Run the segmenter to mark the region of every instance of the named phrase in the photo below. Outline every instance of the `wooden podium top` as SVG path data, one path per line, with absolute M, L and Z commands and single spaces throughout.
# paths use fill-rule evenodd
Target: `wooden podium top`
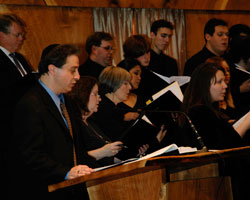
M 203 165 L 216 162 L 222 159 L 229 158 L 233 159 L 250 156 L 250 146 L 243 147 L 230 149 L 219 150 L 214 152 L 209 152 L 190 154 L 186 155 L 166 156 L 159 156 L 143 160 L 130 163 L 127 163 L 100 171 L 91 174 L 54 184 L 48 186 L 48 191 L 51 192 L 68 187 L 83 183 L 86 183 L 87 187 L 101 183 L 110 180 L 118 178 L 132 175 L 162 168 L 166 168 L 169 172 L 174 171 L 180 171 L 186 169 Z

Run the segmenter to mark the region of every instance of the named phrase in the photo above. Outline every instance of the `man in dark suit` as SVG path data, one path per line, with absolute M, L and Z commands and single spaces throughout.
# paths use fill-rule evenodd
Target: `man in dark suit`
M 70 91 L 80 77 L 78 70 L 79 66 L 78 49 L 71 45 L 59 45 L 51 50 L 44 59 L 40 61 L 38 69 L 41 76 L 37 82 L 21 99 L 17 104 L 12 122 L 12 133 L 10 153 L 11 157 L 10 173 L 14 178 L 10 185 L 10 196 L 14 194 L 18 194 L 18 198 L 31 199 L 88 199 L 86 188 L 82 187 L 60 192 L 48 193 L 48 185 L 88 174 L 94 171 L 86 165 L 97 167 L 96 162 L 91 157 L 87 155 L 81 140 L 79 140 L 80 126 L 73 110 L 74 105 L 65 94 Z
M 87 38 L 85 46 L 87 52 L 89 56 L 87 60 L 81 66 L 80 64 L 79 71 L 80 75 L 86 75 L 94 77 L 98 79 L 99 75 L 104 68 L 112 65 L 114 48 L 113 47 L 113 38 L 109 33 L 101 32 L 95 32 Z
M 33 83 L 33 75 L 31 72 L 31 68 L 29 64 L 26 60 L 21 54 L 16 52 L 22 47 L 25 37 L 25 23 L 18 16 L 11 14 L 1 14 L 0 17 L 0 72 L 1 76 L 0 81 L 1 96 L 0 101 L 0 108 L 2 116 L 3 116 L 0 122 L 1 132 L 0 155 L 1 153 L 0 160 L 2 171 L 5 171 L 6 167 L 7 159 L 7 147 L 8 143 L 9 131 L 4 132 L 3 130 L 8 130 L 10 127 L 10 119 L 12 111 L 15 105 L 18 100 Z M 6 175 L 4 172 L 4 177 Z
M 216 56 L 220 56 L 224 57 L 226 51 L 228 47 L 228 38 L 229 33 L 228 28 L 228 24 L 224 20 L 215 18 L 211 18 L 206 24 L 204 28 L 204 33 L 205 45 L 202 50 L 197 53 L 187 60 L 184 67 L 184 75 L 187 76 L 191 76 L 192 73 L 196 67 L 207 60 L 208 58 Z
M 171 23 L 163 19 L 159 19 L 161 20 L 154 21 L 151 26 L 151 33 L 150 33 L 152 40 L 152 45 L 150 52 L 151 56 L 150 60 L 149 69 L 157 73 L 168 77 L 173 76 L 178 76 L 178 70 L 177 61 L 173 58 L 165 54 L 164 51 L 166 50 L 170 43 L 173 32 L 174 27 Z
M 4 96 L 5 100 L 4 103 L 11 103 L 16 102 L 20 95 L 22 95 L 20 91 L 13 91 L 14 88 L 24 80 L 27 82 L 30 77 L 31 72 L 32 68 L 26 60 L 21 54 L 16 52 L 22 47 L 25 37 L 25 25 L 23 21 L 15 15 L 11 15 L 3 14 L 0 17 L 0 69 L 1 75 L 0 83 L 1 91 L 4 92 Z M 20 92 L 17 94 L 14 92 Z

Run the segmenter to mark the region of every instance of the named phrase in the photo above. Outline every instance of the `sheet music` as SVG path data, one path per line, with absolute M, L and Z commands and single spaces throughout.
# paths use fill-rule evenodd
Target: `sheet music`
M 238 128 L 239 126 L 247 116 L 248 115 L 250 114 L 250 111 L 247 113 L 237 121 L 233 124 L 234 129 L 235 128 Z
M 125 160 L 118 163 L 113 164 L 101 167 L 97 168 L 94 168 L 94 172 L 100 171 L 106 169 L 117 166 L 127 163 L 137 160 L 139 159 L 137 158 L 131 158 L 126 160 Z
M 175 76 L 167 77 L 152 71 L 152 72 L 168 83 L 170 84 L 175 81 L 177 81 L 180 86 L 181 86 L 189 82 L 190 82 L 191 77 L 189 76 Z
M 150 124 L 153 125 L 151 121 L 144 115 L 143 116 L 141 119 Z
M 180 154 L 192 152 L 196 152 L 197 150 L 197 148 L 187 147 L 179 147 L 175 144 L 170 144 L 172 145 L 167 146 L 152 153 L 142 157 L 143 158 L 138 159 L 138 161 L 143 160 L 154 157 L 158 156 L 162 154 L 176 150 L 178 150 Z
M 250 72 L 246 70 L 241 67 L 238 66 L 235 68 L 246 73 L 250 74 Z
M 175 82 L 161 90 L 152 96 L 152 99 L 155 100 L 164 94 L 168 91 L 170 90 L 182 103 L 184 97 L 179 85 L 177 81 Z
M 158 156 L 162 154 L 176 150 L 178 150 L 180 154 L 187 153 L 197 152 L 197 148 L 187 147 L 179 147 L 175 144 L 172 144 L 165 147 L 147 155 L 140 158 L 133 158 L 122 161 L 121 162 L 106 166 L 97 168 L 94 169 L 95 172 L 99 171 L 113 167 L 125 164 L 125 165 L 131 163 L 143 160 L 154 157 Z

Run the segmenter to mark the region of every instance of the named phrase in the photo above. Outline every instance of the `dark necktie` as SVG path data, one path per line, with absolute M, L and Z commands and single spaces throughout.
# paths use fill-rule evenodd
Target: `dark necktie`
M 18 61 L 18 60 L 15 55 L 14 53 L 13 53 L 8 54 L 12 57 L 16 66 L 16 67 L 23 77 L 24 76 L 28 73 L 21 67 L 21 66 Z
M 69 115 L 67 109 L 65 105 L 61 100 L 60 102 L 60 107 L 63 115 L 67 122 L 70 134 L 73 140 L 73 152 L 74 166 L 78 165 L 77 164 L 76 155 L 74 142 L 73 133 L 72 127 Z

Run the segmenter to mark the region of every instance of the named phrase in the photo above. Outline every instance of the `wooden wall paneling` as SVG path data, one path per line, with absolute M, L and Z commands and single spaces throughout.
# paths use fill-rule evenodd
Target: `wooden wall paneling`
M 11 5 L 45 5 L 45 4 L 44 0 L 0 0 L 0 4 Z
M 176 9 L 197 10 L 249 10 L 250 6 L 250 1 L 246 0 L 201 0 L 203 1 L 197 0 L 142 0 L 142 6 L 140 7 L 149 8 L 169 8 Z
M 24 5 L 45 5 L 49 6 L 84 7 L 113 7 L 136 8 L 169 8 L 176 9 L 197 10 L 243 10 L 248 11 L 250 6 L 250 0 L 201 0 L 203 1 L 197 0 L 0 0 L 0 4 Z
M 69 0 L 45 0 L 46 4 L 49 6 L 53 6 L 58 5 L 62 6 L 87 7 L 116 7 L 133 8 L 137 8 L 141 7 L 141 0 L 98 0 Z
M 92 33 L 94 29 L 93 26 L 93 21 L 92 10 L 89 8 L 81 8 L 59 7 L 51 7 L 29 6 L 0 6 L 0 13 L 9 12 L 14 13 L 21 17 L 25 21 L 27 25 L 27 29 L 26 40 L 20 52 L 24 54 L 30 62 L 35 70 L 37 68 L 38 64 L 42 50 L 48 45 L 54 43 L 64 44 L 65 43 L 71 43 L 75 44 L 80 45 L 81 49 L 80 63 L 82 63 L 87 57 L 84 47 L 85 41 L 88 35 Z
M 224 20 L 228 22 L 229 27 L 230 27 L 235 24 L 240 23 L 250 25 L 249 16 L 250 18 L 250 12 L 230 11 L 232 12 L 222 11 L 185 11 L 186 31 L 186 36 L 187 54 L 187 58 L 189 58 L 196 53 L 202 49 L 205 44 L 203 33 L 203 31 L 205 24 L 209 19 L 214 17 L 223 19 Z

